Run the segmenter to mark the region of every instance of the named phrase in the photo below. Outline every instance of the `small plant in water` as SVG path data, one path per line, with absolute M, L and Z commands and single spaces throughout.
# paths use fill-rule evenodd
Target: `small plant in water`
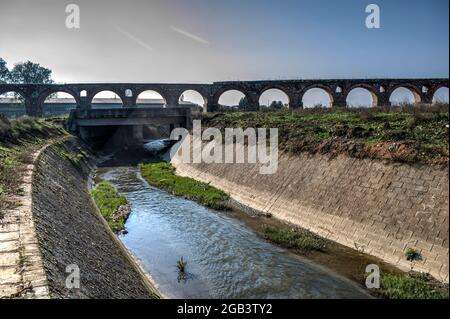
M 405 256 L 409 262 L 410 261 L 419 260 L 421 256 L 420 253 L 416 250 L 412 248 L 408 248 L 406 252 L 405 251 Z
M 178 274 L 178 281 L 179 283 L 187 281 L 185 280 L 187 279 L 185 270 L 187 263 L 183 258 L 182 256 L 177 262 Z
M 185 270 L 187 263 L 183 258 L 182 256 L 177 262 L 177 267 L 179 271 L 179 272 L 184 274 L 185 272 Z

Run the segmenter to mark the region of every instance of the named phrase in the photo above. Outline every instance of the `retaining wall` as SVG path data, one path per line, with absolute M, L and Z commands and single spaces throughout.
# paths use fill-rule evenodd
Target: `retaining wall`
M 302 154 L 295 156 L 280 154 L 278 172 L 273 175 L 260 175 L 258 164 L 185 164 L 172 160 L 177 169 L 177 174 L 206 182 L 230 194 L 233 199 L 251 208 L 271 214 L 275 217 L 302 227 L 331 240 L 380 258 L 404 270 L 412 269 L 429 273 L 441 281 L 448 282 L 449 244 L 449 176 L 448 168 L 427 166 L 385 163 L 372 160 L 364 160 L 341 156 L 331 159 L 325 155 Z M 407 248 L 417 249 L 422 254 L 422 260 L 413 262 L 407 261 L 405 255 Z
M 33 215 L 38 239 L 48 283 L 51 298 L 145 298 L 158 297 L 156 292 L 133 261 L 128 253 L 111 232 L 99 214 L 90 196 L 87 184 L 88 175 L 93 167 L 93 163 L 89 156 L 88 151 L 75 139 L 71 139 L 61 144 L 50 146 L 40 154 L 33 177 L 32 204 Z M 66 266 L 76 264 L 80 270 L 80 289 L 70 289 L 66 287 L 66 278 L 70 274 L 66 272 Z M 66 154 L 84 154 L 83 159 L 74 157 L 70 158 Z

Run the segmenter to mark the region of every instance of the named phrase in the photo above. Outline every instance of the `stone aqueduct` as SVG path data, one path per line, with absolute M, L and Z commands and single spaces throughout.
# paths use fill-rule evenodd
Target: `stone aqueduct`
M 407 88 L 413 93 L 416 103 L 431 104 L 436 91 L 443 87 L 448 87 L 449 79 L 363 79 L 309 80 L 248 81 L 230 82 L 216 82 L 212 84 L 122 84 L 117 83 L 103 84 L 49 84 L 45 85 L 21 84 L 0 84 L 0 95 L 9 92 L 17 92 L 24 98 L 27 114 L 33 116 L 41 116 L 43 111 L 43 103 L 49 95 L 59 92 L 64 92 L 73 96 L 79 108 L 90 108 L 95 95 L 103 91 L 112 91 L 120 97 L 125 108 L 135 107 L 137 99 L 140 93 L 150 90 L 157 92 L 165 99 L 167 107 L 174 107 L 178 105 L 180 97 L 186 90 L 194 90 L 201 94 L 205 102 L 205 111 L 214 111 L 219 104 L 219 99 L 222 94 L 231 90 L 241 91 L 247 98 L 249 111 L 258 109 L 260 95 L 269 89 L 278 89 L 284 92 L 289 98 L 289 105 L 290 109 L 303 108 L 302 98 L 307 91 L 314 88 L 322 89 L 328 93 L 333 107 L 345 107 L 347 95 L 355 88 L 364 88 L 372 94 L 373 106 L 380 105 L 389 105 L 389 99 L 393 91 L 401 87 Z

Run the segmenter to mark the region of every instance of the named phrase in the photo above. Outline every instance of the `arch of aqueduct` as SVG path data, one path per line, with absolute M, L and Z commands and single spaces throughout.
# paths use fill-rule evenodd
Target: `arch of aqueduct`
M 373 106 L 390 104 L 389 100 L 391 95 L 397 88 L 404 87 L 411 91 L 417 103 L 431 104 L 436 91 L 443 87 L 448 87 L 449 79 L 336 79 L 334 80 L 294 80 L 260 81 L 216 82 L 209 84 L 154 84 L 134 83 L 74 84 L 0 84 L 0 95 L 9 92 L 19 93 L 24 99 L 27 114 L 31 116 L 41 116 L 43 112 L 43 103 L 49 95 L 59 92 L 64 92 L 71 95 L 75 100 L 78 108 L 90 108 L 93 99 L 96 94 L 103 91 L 113 91 L 122 101 L 123 107 L 129 108 L 137 106 L 137 98 L 141 92 L 151 90 L 157 92 L 165 99 L 167 107 L 176 107 L 179 103 L 180 97 L 186 90 L 192 90 L 200 93 L 205 102 L 204 111 L 213 111 L 218 108 L 220 96 L 224 93 L 233 90 L 241 91 L 248 99 L 248 110 L 258 110 L 260 96 L 267 90 L 276 89 L 283 91 L 289 99 L 289 108 L 294 109 L 303 107 L 302 98 L 308 90 L 315 88 L 321 89 L 328 93 L 333 107 L 345 107 L 347 103 L 347 96 L 354 88 L 362 88 L 368 90 L 372 96 Z

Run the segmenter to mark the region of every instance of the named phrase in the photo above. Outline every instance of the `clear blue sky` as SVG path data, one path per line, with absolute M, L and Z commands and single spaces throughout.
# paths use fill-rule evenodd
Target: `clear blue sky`
M 52 69 L 56 82 L 208 82 L 226 80 L 286 79 L 293 78 L 362 78 L 385 77 L 449 77 L 449 0 L 443 0 L 189 0 L 119 1 L 115 0 L 0 0 L 0 54 L 10 65 L 25 60 L 32 60 Z M 65 6 L 70 3 L 79 4 L 81 11 L 81 27 L 78 31 L 65 28 Z M 381 12 L 381 29 L 366 29 L 365 22 L 367 15 L 364 8 L 371 3 L 379 5 Z
M 304 1 L 293 0 L 275 1 L 264 0 L 254 1 L 248 0 L 208 1 L 209 5 L 205 5 L 205 1 L 193 0 L 183 6 L 184 10 L 193 9 L 202 21 L 209 21 L 205 36 L 210 37 L 220 51 L 235 56 L 237 60 L 252 61 L 251 65 L 258 65 L 263 72 L 253 71 L 256 77 L 268 77 L 272 76 L 289 77 L 411 77 L 448 76 L 448 58 L 449 54 L 448 29 L 448 0 L 390 0 L 368 1 L 354 0 L 334 1 L 326 0 Z M 377 3 L 381 9 L 381 30 L 366 29 L 364 22 L 366 17 L 365 8 L 370 3 Z

